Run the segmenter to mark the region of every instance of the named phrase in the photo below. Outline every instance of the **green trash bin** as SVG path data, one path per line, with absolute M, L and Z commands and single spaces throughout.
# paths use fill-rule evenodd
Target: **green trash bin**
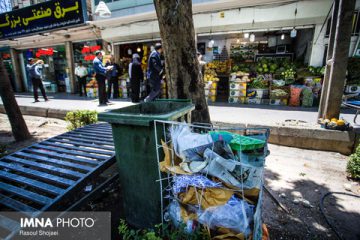
M 161 211 L 160 184 L 156 182 L 159 178 L 156 150 L 156 145 L 153 120 L 186 121 L 190 122 L 191 118 L 190 114 L 195 106 L 189 101 L 169 100 L 167 101 L 157 101 L 139 104 L 123 108 L 101 113 L 98 116 L 99 121 L 104 121 L 111 124 L 115 148 L 123 199 L 123 205 L 122 205 L 126 220 L 129 224 L 139 228 L 149 228 L 161 222 Z M 163 136 L 157 136 L 159 140 Z

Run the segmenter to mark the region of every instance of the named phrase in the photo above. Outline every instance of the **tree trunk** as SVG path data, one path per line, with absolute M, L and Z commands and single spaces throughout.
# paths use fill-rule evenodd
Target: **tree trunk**
M 192 14 L 192 0 L 154 0 L 160 31 L 165 58 L 166 74 L 168 86 L 168 94 L 170 98 L 185 99 L 191 99 L 195 105 L 195 109 L 192 113 L 192 122 L 210 123 L 210 117 L 207 104 L 205 97 L 204 85 L 200 71 L 199 63 L 196 56 L 195 35 Z
M 11 125 L 13 134 L 16 141 L 20 141 L 25 140 L 31 138 L 31 136 L 29 132 L 25 122 L 15 98 L 14 93 L 9 80 L 8 75 L 4 66 L 3 59 L 0 59 L 0 76 L 2 76 L 2 79 L 0 79 L 0 93 L 4 107 Z

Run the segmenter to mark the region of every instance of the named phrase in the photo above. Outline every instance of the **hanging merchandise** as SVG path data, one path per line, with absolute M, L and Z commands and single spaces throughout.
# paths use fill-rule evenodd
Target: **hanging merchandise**
M 41 48 L 43 49 L 39 49 L 36 53 L 35 56 L 38 58 L 42 56 L 53 56 L 54 52 L 54 49 L 52 48 Z
M 215 43 L 216 42 L 212 39 L 211 39 L 208 44 L 209 49 L 210 48 L 214 48 L 213 47 Z
M 255 40 L 255 35 L 253 32 L 250 36 L 250 42 L 254 42 Z
M 292 29 L 290 34 L 291 38 L 295 38 L 297 35 L 297 30 L 295 28 L 296 23 L 297 11 L 298 13 L 297 8 L 298 2 L 296 2 L 296 7 L 294 13 L 294 25 L 293 29 Z

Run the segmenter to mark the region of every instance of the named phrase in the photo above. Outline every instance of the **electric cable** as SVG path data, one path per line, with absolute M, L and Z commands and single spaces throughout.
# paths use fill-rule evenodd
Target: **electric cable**
M 360 196 L 358 195 L 351 194 L 343 192 L 329 192 L 325 194 L 321 197 L 320 204 L 320 211 L 324 217 L 327 223 L 336 235 L 339 240 L 343 240 L 343 239 L 339 233 L 335 228 L 334 226 L 330 221 L 326 215 L 324 211 L 324 207 L 323 205 L 324 201 L 327 196 L 336 194 L 345 195 L 353 197 L 360 198 Z

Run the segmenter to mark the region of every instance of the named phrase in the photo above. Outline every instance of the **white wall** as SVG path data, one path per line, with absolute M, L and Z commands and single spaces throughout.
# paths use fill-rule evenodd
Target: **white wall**
M 325 45 L 327 45 L 329 40 L 330 39 L 326 38 L 325 37 L 327 25 L 326 23 L 321 33 L 320 32 L 320 30 L 322 26 L 322 24 L 318 24 L 320 25 L 316 25 L 314 37 L 312 45 L 312 50 L 310 60 L 310 65 L 315 66 L 322 66 L 323 64 L 323 59 L 325 54 Z M 351 39 L 349 53 L 349 57 L 352 56 L 357 43 L 358 37 L 353 36 Z M 360 0 L 357 0 L 356 3 L 355 10 L 360 10 Z M 319 34 L 320 33 L 320 35 L 317 42 L 315 42 Z
M 314 0 L 312 1 L 301 1 L 297 3 L 284 4 L 280 5 L 271 5 L 241 8 L 224 11 L 225 17 L 221 18 L 219 12 L 211 13 L 198 13 L 193 16 L 196 34 L 213 32 L 236 31 L 260 29 L 266 29 L 286 27 L 301 26 L 307 25 L 322 24 L 331 6 L 332 0 Z M 146 21 L 142 19 L 143 22 L 132 23 L 121 26 L 105 27 L 102 31 L 103 40 L 116 42 L 137 40 L 144 39 L 150 39 L 155 35 L 159 34 L 158 22 L 153 20 Z M 294 12 L 297 6 L 298 12 L 295 20 Z M 121 24 L 121 19 L 114 19 L 117 23 Z M 113 26 L 109 21 L 108 26 Z
M 326 26 L 324 27 L 322 32 L 320 32 L 322 26 L 323 25 L 319 24 L 315 26 L 314 35 L 312 42 L 312 49 L 310 59 L 310 65 L 313 66 L 321 66 L 323 65 L 323 61 L 325 46 L 326 42 L 327 42 L 325 38 Z

